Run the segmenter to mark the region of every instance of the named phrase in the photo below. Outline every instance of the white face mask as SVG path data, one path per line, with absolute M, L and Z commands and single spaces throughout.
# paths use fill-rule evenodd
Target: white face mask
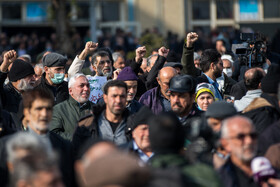
M 224 68 L 223 71 L 228 77 L 231 77 L 232 75 L 232 69 L 230 68 Z

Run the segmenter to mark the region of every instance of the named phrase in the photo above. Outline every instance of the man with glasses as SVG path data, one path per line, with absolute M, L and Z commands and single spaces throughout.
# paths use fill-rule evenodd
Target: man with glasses
M 92 69 L 96 72 L 95 76 L 106 76 L 107 78 L 111 78 L 113 72 L 112 65 L 112 61 L 108 52 L 103 50 L 97 50 L 98 44 L 90 41 L 88 42 L 87 42 L 84 49 L 81 53 L 80 55 L 77 55 L 70 67 L 68 71 L 69 77 L 71 77 L 78 73 L 82 73 L 81 71 L 85 62 L 86 57 L 89 55 L 93 54 L 91 57 L 91 65 Z
M 235 117 L 228 118 L 222 122 L 221 135 L 221 143 L 224 149 L 230 154 L 230 158 L 226 163 L 219 171 L 220 176 L 225 185 L 222 186 L 229 187 L 237 186 L 241 187 L 243 186 L 249 187 L 253 187 L 258 186 L 253 179 L 253 173 L 251 167 L 251 163 L 252 159 L 256 156 L 257 148 L 257 134 L 251 120 L 245 117 L 239 116 L 233 116 Z

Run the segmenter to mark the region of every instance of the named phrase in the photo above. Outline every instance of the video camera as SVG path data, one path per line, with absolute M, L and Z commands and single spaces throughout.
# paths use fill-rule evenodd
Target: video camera
M 244 65 L 250 67 L 248 68 L 255 67 L 262 67 L 262 66 L 266 61 L 266 56 L 264 51 L 262 50 L 266 48 L 265 42 L 262 39 L 262 35 L 258 33 L 241 33 L 240 35 L 240 39 L 245 43 L 241 44 L 233 44 L 232 46 L 232 50 L 238 57 L 241 66 Z

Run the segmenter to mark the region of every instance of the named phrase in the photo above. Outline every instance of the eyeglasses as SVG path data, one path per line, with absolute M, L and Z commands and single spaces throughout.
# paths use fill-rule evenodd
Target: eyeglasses
M 232 137 L 228 137 L 228 139 L 237 139 L 243 141 L 244 141 L 245 137 L 248 136 L 253 140 L 257 139 L 258 135 L 256 132 L 251 132 L 253 133 L 243 134 L 245 133 L 240 133 L 236 136 Z

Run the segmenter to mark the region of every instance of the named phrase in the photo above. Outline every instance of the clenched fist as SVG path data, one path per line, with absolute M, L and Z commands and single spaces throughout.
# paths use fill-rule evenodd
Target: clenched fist
M 164 56 L 166 58 L 169 52 L 169 49 L 166 49 L 164 46 L 162 47 L 158 50 L 158 54 L 161 56 Z
M 194 42 L 198 40 L 198 36 L 197 33 L 193 32 L 191 32 L 187 34 L 186 41 L 186 46 L 188 47 L 192 47 Z

